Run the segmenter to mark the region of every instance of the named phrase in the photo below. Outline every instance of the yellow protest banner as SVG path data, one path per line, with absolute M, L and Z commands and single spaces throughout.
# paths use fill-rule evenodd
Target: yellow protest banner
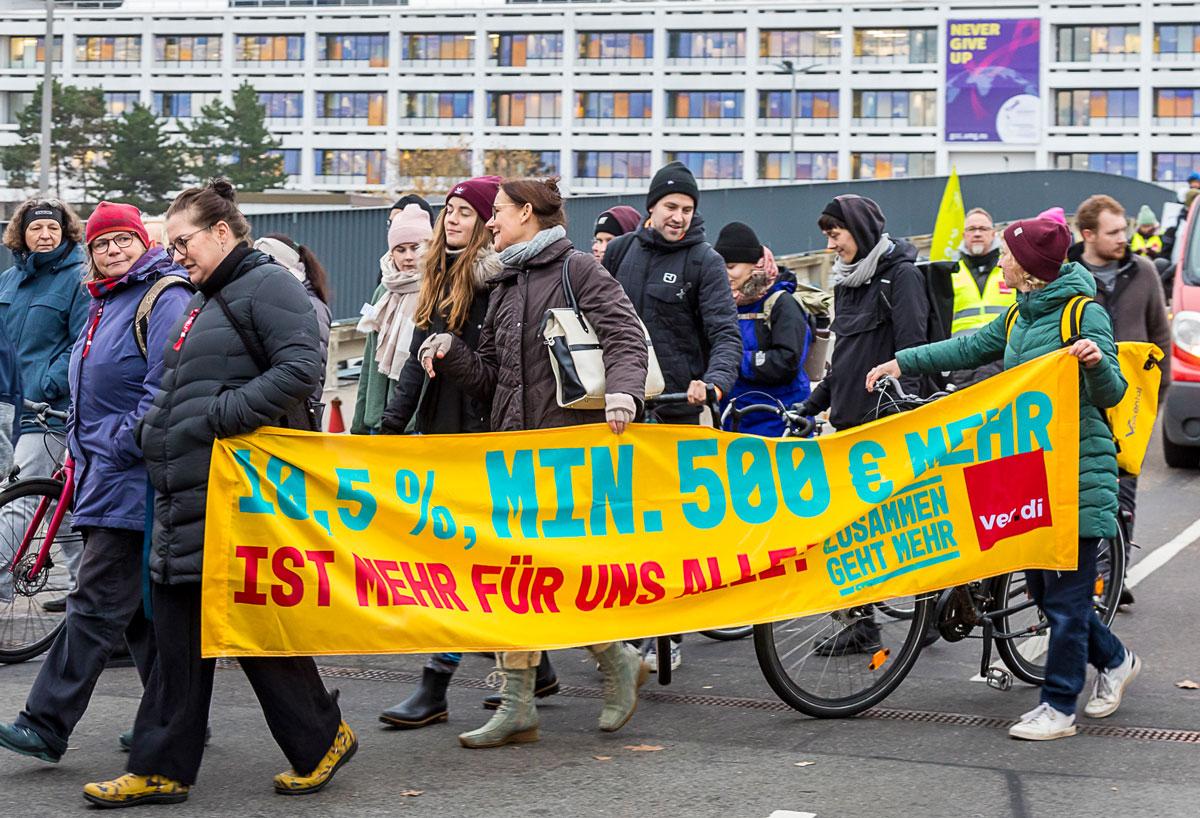
M 776 620 L 928 591 L 1023 568 L 1070 569 L 1078 551 L 1078 362 L 1059 351 L 917 410 L 819 439 L 773 440 L 700 428 L 636 424 L 618 437 L 602 425 L 497 434 L 426 437 L 349 437 L 271 429 L 216 442 L 210 477 L 203 585 L 202 649 L 205 656 L 347 654 L 552 648 Z
M 930 261 L 952 261 L 958 258 L 958 249 L 964 235 L 965 211 L 959 180 L 956 169 L 952 168 L 945 187 L 937 215 L 931 242 Z

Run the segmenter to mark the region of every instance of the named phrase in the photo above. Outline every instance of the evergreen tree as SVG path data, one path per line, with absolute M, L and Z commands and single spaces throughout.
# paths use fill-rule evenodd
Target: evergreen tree
M 222 175 L 230 160 L 225 150 L 227 126 L 226 121 L 229 110 L 218 97 L 202 107 L 192 125 L 182 125 L 186 156 L 191 174 L 201 181 Z
M 113 124 L 107 160 L 99 176 L 99 186 L 106 196 L 134 205 L 146 213 L 157 214 L 165 211 L 170 202 L 169 192 L 180 187 L 184 169 L 181 151 L 165 131 L 166 122 L 141 104 L 134 106 Z
M 288 181 L 281 156 L 271 152 L 279 150 L 281 142 L 272 136 L 265 123 L 265 111 L 254 88 L 249 83 L 244 83 L 234 92 L 232 108 L 217 100 L 203 107 L 196 122 L 185 131 L 193 172 L 201 179 L 219 175 L 227 176 L 238 190 L 256 192 L 282 186 Z
M 86 89 L 62 85 L 54 80 L 50 131 L 51 185 L 61 199 L 64 189 L 73 189 L 84 201 L 94 199 L 97 193 L 97 176 L 107 150 L 110 127 L 102 91 L 97 88 Z M 42 89 L 39 85 L 28 105 L 17 116 L 17 144 L 0 149 L 0 164 L 10 173 L 10 184 L 14 187 L 35 187 L 37 183 L 41 133 L 41 105 Z

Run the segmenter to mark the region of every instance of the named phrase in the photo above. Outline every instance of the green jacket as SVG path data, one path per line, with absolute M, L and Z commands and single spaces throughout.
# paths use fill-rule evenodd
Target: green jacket
M 1039 291 L 1017 294 L 1018 317 L 1007 340 L 1003 314 L 973 334 L 900 351 L 896 357 L 903 373 L 931 373 L 974 368 L 1002 358 L 1006 370 L 1063 347 L 1060 324 L 1063 307 L 1069 299 L 1077 295 L 1096 296 L 1095 277 L 1077 262 L 1063 265 L 1060 277 Z M 1080 334 L 1098 344 L 1104 359 L 1091 370 L 1080 366 L 1080 468 L 1079 537 L 1114 537 L 1117 532 L 1117 481 L 1116 448 L 1103 410 L 1120 402 L 1127 385 L 1118 365 L 1110 318 L 1102 306 L 1090 303 L 1083 312 Z
M 350 430 L 352 434 L 371 434 L 377 432 L 380 426 L 382 414 L 391 398 L 396 383 L 378 370 L 376 363 L 376 348 L 378 337 L 377 332 L 371 332 L 366 335 L 363 359 L 358 384 L 354 414 Z M 376 304 L 386 292 L 386 286 L 380 283 L 372 297 L 371 304 Z

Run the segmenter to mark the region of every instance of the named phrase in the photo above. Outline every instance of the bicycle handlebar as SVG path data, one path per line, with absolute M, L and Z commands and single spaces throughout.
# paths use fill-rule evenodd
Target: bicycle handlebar
M 690 404 L 687 392 L 678 392 L 676 393 L 663 393 L 657 396 L 645 399 L 645 407 L 647 411 L 669 406 Z M 705 391 L 705 404 L 710 408 L 715 418 L 718 414 L 718 401 L 715 386 L 708 384 Z
M 733 418 L 733 431 L 738 431 L 739 422 L 745 415 L 757 412 L 767 412 L 783 419 L 790 436 L 804 437 L 811 433 L 816 427 L 816 422 L 804 415 L 800 414 L 798 410 L 799 404 L 786 408 L 780 404 L 754 404 L 742 406 L 734 406 L 732 401 L 726 408 L 721 417 L 721 425 L 724 426 L 726 420 Z
M 37 403 L 24 399 L 23 404 L 24 409 L 34 413 L 40 422 L 44 423 L 47 418 L 55 419 L 65 421 L 68 419 L 68 413 L 52 409 L 47 403 Z

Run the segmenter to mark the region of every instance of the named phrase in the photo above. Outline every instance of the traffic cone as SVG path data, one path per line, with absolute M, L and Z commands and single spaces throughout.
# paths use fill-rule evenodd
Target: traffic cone
M 342 412 L 342 400 L 338 397 L 334 397 L 331 402 L 330 407 L 330 413 L 327 431 L 330 433 L 346 433 L 346 428 Z

